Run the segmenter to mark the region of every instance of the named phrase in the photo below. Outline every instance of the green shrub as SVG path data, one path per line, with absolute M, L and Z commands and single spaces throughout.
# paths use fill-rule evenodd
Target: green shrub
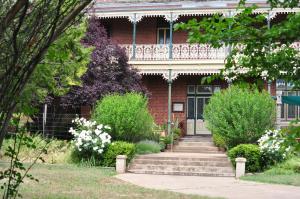
M 223 148 L 227 148 L 226 145 L 225 139 L 219 134 L 217 133 L 213 133 L 212 136 L 213 141 L 216 146 Z
M 164 151 L 166 148 L 166 144 L 165 137 L 160 137 L 159 143 L 161 148 L 161 151 Z
M 130 162 L 133 157 L 134 157 L 136 149 L 134 144 L 126 142 L 120 141 L 116 141 L 109 145 L 106 151 L 104 152 L 103 157 L 102 165 L 104 166 L 111 167 L 115 167 L 116 159 L 117 156 L 120 155 L 126 155 L 127 157 L 127 162 Z
M 164 137 L 164 141 L 166 145 L 170 144 L 174 141 L 174 137 L 172 135 L 168 135 Z
M 225 138 L 226 144 L 229 149 L 239 144 L 252 143 L 256 143 L 259 138 L 264 134 L 265 130 L 272 128 L 274 126 L 275 110 L 275 105 L 274 101 L 266 91 L 259 91 L 258 89 L 254 88 L 238 86 L 231 86 L 231 87 L 223 91 L 215 93 L 210 100 L 209 104 L 205 106 L 204 117 L 207 122 L 208 127 L 211 131 L 216 133 Z
M 293 157 L 289 159 L 284 162 L 277 165 L 276 164 L 276 168 L 287 170 L 293 171 L 295 173 L 300 173 L 300 157 Z
M 241 144 L 229 150 L 228 154 L 233 165 L 235 166 L 235 158 L 239 157 L 243 157 L 246 158 L 246 171 L 251 172 L 256 172 L 261 171 L 261 155 L 260 150 L 258 146 L 253 144 Z
M 286 137 L 286 139 L 284 143 L 283 143 L 286 147 L 290 147 L 291 148 L 291 152 L 295 154 L 296 155 L 300 156 L 300 142 L 296 140 L 300 138 L 300 129 L 299 122 L 291 122 L 288 128 L 282 130 Z
M 136 144 L 136 153 L 139 154 L 144 154 L 155 153 L 159 153 L 161 149 L 161 148 L 160 144 L 154 141 L 150 140 L 143 140 L 145 141 L 141 141 Z
M 150 139 L 156 139 L 158 142 L 158 136 L 153 133 L 153 119 L 148 110 L 147 105 L 147 99 L 140 94 L 134 93 L 128 93 L 123 95 L 115 94 L 104 97 L 101 101 L 98 101 L 92 116 L 93 120 L 99 123 L 110 126 L 112 129 L 110 134 L 113 140 L 120 140 L 132 142 L 137 142 L 141 140 Z

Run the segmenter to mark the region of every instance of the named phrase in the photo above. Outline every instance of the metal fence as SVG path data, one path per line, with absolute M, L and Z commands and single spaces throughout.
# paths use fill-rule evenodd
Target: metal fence
M 53 137 L 63 139 L 68 139 L 72 138 L 72 135 L 68 132 L 71 126 L 72 127 L 73 126 L 72 121 L 75 118 L 80 116 L 80 109 L 64 109 L 57 107 L 51 107 L 43 106 L 38 113 L 31 117 L 31 121 L 29 122 L 28 123 L 28 130 L 31 132 L 36 132 L 41 134 L 46 137 Z

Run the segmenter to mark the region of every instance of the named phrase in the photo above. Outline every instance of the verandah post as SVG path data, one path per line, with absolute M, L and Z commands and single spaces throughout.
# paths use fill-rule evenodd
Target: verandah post
M 172 144 L 173 146 L 173 134 L 171 135 L 171 97 L 172 81 L 172 69 L 169 69 L 168 84 L 168 122 L 167 126 L 168 136 L 172 136 L 171 143 L 171 152 L 173 148 Z
M 173 57 L 173 48 L 172 50 L 173 46 L 173 13 L 171 13 L 170 16 L 170 22 L 169 20 L 170 28 L 170 34 L 169 38 L 170 36 L 169 43 L 169 59 L 172 59 Z
M 132 37 L 133 45 L 132 43 L 133 47 L 133 50 L 132 59 L 135 59 L 136 57 L 136 23 L 137 25 L 136 13 L 134 13 L 133 22 L 133 39 Z
M 281 116 L 282 100 L 282 91 L 276 91 L 276 128 L 279 129 L 282 127 L 280 125 L 281 121 Z

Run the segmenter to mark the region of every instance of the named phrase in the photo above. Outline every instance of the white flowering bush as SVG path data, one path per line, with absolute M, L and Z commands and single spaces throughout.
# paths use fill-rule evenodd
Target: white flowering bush
M 74 137 L 74 143 L 77 151 L 85 157 L 91 156 L 96 155 L 94 156 L 99 156 L 103 153 L 104 149 L 107 145 L 111 143 L 111 137 L 108 133 L 109 129 L 110 131 L 110 126 L 105 126 L 101 124 L 97 124 L 95 121 L 91 121 L 87 120 L 84 118 L 77 118 L 72 121 L 72 123 L 74 123 L 76 127 L 74 128 L 71 127 L 69 131 Z
M 280 130 L 267 130 L 265 133 L 258 141 L 260 149 L 263 155 L 264 163 L 268 166 L 269 166 L 278 162 L 280 162 L 287 158 L 288 156 L 291 152 L 291 147 L 286 144 L 287 142 L 287 136 Z

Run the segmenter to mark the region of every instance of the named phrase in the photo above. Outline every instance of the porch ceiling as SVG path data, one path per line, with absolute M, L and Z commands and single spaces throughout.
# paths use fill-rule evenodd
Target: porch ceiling
M 140 74 L 145 75 L 163 75 L 163 76 L 166 80 L 168 77 L 169 70 L 172 70 L 172 79 L 176 79 L 179 75 L 207 75 L 216 74 L 220 73 L 220 70 L 224 68 L 225 65 L 224 60 L 167 60 L 165 61 L 129 61 L 129 62 L 132 66 L 140 71 Z

